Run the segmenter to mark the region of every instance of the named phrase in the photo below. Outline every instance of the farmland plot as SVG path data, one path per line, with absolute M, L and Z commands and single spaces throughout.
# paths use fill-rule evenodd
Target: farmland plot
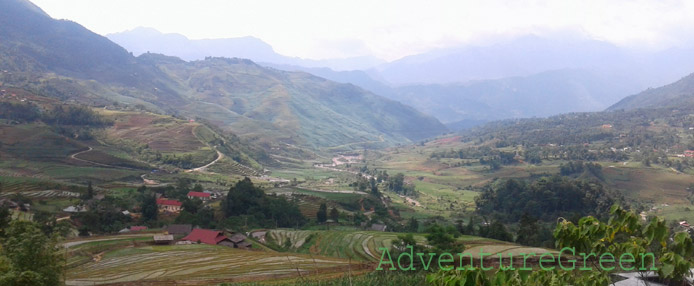
M 315 257 L 298 254 L 282 254 L 258 251 L 248 251 L 215 246 L 199 245 L 179 245 L 175 246 L 151 246 L 121 249 L 107 253 L 97 262 L 93 261 L 68 270 L 66 285 L 95 285 L 131 282 L 135 281 L 166 285 L 183 281 L 188 285 L 207 285 L 225 282 L 252 281 L 274 278 L 322 273 L 345 272 L 348 268 L 355 269 L 367 267 L 355 264 L 349 267 L 347 260 L 337 258 Z

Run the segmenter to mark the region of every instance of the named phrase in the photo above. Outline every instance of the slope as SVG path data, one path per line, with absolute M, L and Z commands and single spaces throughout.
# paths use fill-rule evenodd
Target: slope
M 623 109 L 627 110 L 641 108 L 655 108 L 666 107 L 689 106 L 694 106 L 694 73 L 687 76 L 674 83 L 653 89 L 649 89 L 637 94 L 625 98 L 608 108 L 608 110 L 618 110 Z
M 146 53 L 136 58 L 119 46 L 73 22 L 52 19 L 28 1 L 11 0 L 0 3 L 0 15 L 3 40 L 0 46 L 0 68 L 7 72 L 0 73 L 0 83 L 34 91 L 38 94 L 95 106 L 123 104 L 130 106 L 140 105 L 155 112 L 207 119 L 225 129 L 261 142 L 297 144 L 307 147 L 328 147 L 370 144 L 390 145 L 409 142 L 440 134 L 447 130 L 440 122 L 399 103 L 382 98 L 350 85 L 339 84 L 302 73 L 281 72 L 259 66 L 248 60 L 210 58 L 202 61 L 186 62 L 176 58 Z

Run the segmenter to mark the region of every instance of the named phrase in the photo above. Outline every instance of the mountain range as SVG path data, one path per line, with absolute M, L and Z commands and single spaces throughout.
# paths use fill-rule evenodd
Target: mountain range
M 616 46 L 610 43 L 578 36 L 525 36 L 484 46 L 465 46 L 436 50 L 359 70 L 334 70 L 326 62 L 321 68 L 313 63 L 291 61 L 286 57 L 277 55 L 268 44 L 254 38 L 206 40 L 189 40 L 180 35 L 160 33 L 153 29 L 139 28 L 131 31 L 109 35 L 111 39 L 138 53 L 146 49 L 163 50 L 184 58 L 191 57 L 188 53 L 214 56 L 235 54 L 244 57 L 259 59 L 262 65 L 289 71 L 303 71 L 338 82 L 353 84 L 377 94 L 412 106 L 424 113 L 434 116 L 454 129 L 499 119 L 529 117 L 543 117 L 568 112 L 597 111 L 603 110 L 625 97 L 651 87 L 669 83 L 687 73 L 694 62 L 694 50 L 686 48 L 675 48 L 664 51 L 640 51 Z
M 329 67 L 336 70 L 344 70 L 365 69 L 373 67 L 385 61 L 373 57 L 367 56 L 338 59 L 315 60 L 284 56 L 276 52 L 272 46 L 261 40 L 252 36 L 233 38 L 192 40 L 183 35 L 174 33 L 162 33 L 152 28 L 140 27 L 119 33 L 108 34 L 106 37 L 137 55 L 150 52 L 176 56 L 188 61 L 201 60 L 209 56 L 218 57 L 242 58 L 249 59 L 259 63 L 270 63 L 302 66 L 307 67 Z
M 362 144 L 375 144 L 386 145 L 411 142 L 446 132 L 446 128 L 437 120 L 401 103 L 378 96 L 350 84 L 341 84 L 301 72 L 287 72 L 261 66 L 244 59 L 209 58 L 188 62 L 175 57 L 146 53 L 137 57 L 105 37 L 93 33 L 76 23 L 70 21 L 53 19 L 36 6 L 26 0 L 9 0 L 0 2 L 0 33 L 0 69 L 4 71 L 0 76 L 1 84 L 29 89 L 41 95 L 54 97 L 65 101 L 99 106 L 114 105 L 140 105 L 153 111 L 192 118 L 198 117 L 209 120 L 224 129 L 257 141 L 272 144 L 282 143 L 313 147 L 358 146 Z

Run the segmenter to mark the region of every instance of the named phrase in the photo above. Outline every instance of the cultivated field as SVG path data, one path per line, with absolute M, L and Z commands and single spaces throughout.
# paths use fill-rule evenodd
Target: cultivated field
M 188 285 L 208 285 L 226 282 L 258 281 L 262 280 L 330 273 L 342 273 L 350 269 L 357 270 L 368 266 L 355 263 L 350 266 L 347 260 L 335 258 L 263 251 L 253 251 L 233 249 L 228 247 L 204 245 L 144 246 L 128 246 L 129 240 L 122 240 L 118 243 L 110 243 L 110 241 L 90 242 L 91 246 L 106 245 L 106 251 L 96 254 L 92 260 L 72 267 L 67 272 L 67 285 L 124 285 L 130 282 L 147 283 L 147 285 L 174 285 L 179 282 Z M 138 238 L 139 244 L 145 244 L 148 238 Z M 86 246 L 77 244 L 73 248 L 78 251 Z

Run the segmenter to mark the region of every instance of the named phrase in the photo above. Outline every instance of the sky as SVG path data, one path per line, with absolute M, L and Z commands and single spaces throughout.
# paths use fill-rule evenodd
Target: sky
M 442 1 L 386 0 L 247 0 L 194 0 L 32 0 L 54 18 L 72 20 L 99 34 L 117 33 L 139 27 L 151 27 L 165 33 L 178 33 L 194 39 L 254 36 L 270 44 L 280 54 L 311 59 L 345 58 L 359 56 L 372 56 L 389 61 L 435 49 L 466 45 L 483 45 L 527 34 L 573 34 L 606 41 L 619 45 L 647 49 L 660 49 L 682 45 L 694 35 L 694 1 L 578 0 L 523 1 L 519 0 Z

